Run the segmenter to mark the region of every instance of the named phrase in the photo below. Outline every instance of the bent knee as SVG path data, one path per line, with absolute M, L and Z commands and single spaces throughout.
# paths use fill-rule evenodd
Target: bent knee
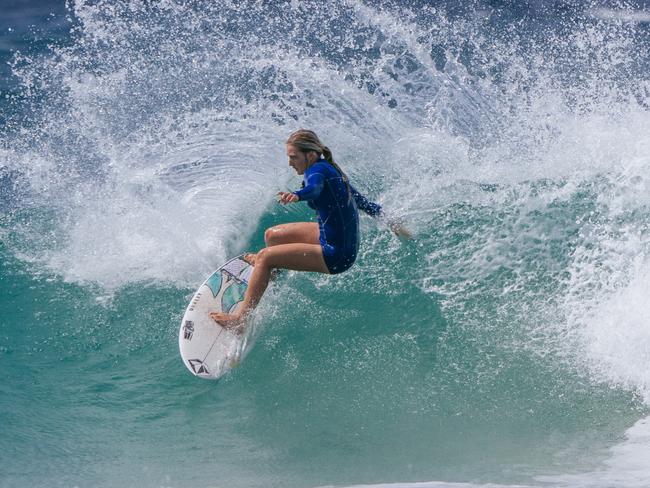
M 281 232 L 278 226 L 267 228 L 264 234 L 264 239 L 266 246 L 270 246 L 277 245 L 280 239 L 279 239 Z
M 255 264 L 257 266 L 267 267 L 270 267 L 269 258 L 269 252 L 268 248 L 264 248 L 257 252 Z

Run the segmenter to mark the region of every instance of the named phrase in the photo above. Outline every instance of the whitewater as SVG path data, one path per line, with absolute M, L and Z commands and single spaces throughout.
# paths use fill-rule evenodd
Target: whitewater
M 296 487 L 491 488 L 514 487 L 618 488 L 650 486 L 650 169 L 650 10 L 643 2 L 508 3 L 476 0 L 460 6 L 454 2 L 330 0 L 277 2 L 76 0 L 11 6 L 0 24 L 3 67 L 0 100 L 0 482 L 1 487 Z M 195 288 L 228 257 L 263 246 L 263 231 L 271 225 L 315 218 L 306 206 L 278 206 L 275 193 L 299 188 L 300 180 L 286 163 L 284 140 L 300 127 L 316 130 L 357 188 L 407 225 L 415 238 L 404 242 L 374 219 L 363 218 L 360 255 L 353 269 L 336 277 L 288 271 L 275 282 L 252 317 L 258 340 L 242 366 L 217 383 L 198 380 L 186 372 L 178 353 L 178 326 Z

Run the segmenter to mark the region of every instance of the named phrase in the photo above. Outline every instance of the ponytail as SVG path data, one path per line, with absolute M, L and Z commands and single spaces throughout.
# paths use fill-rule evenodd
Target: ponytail
M 322 146 L 322 154 L 323 156 L 330 164 L 335 165 L 335 164 L 331 150 L 326 146 Z

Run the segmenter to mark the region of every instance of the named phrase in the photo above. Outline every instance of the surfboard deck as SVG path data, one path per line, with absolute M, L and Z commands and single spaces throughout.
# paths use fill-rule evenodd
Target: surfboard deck
M 240 363 L 247 351 L 247 332 L 240 334 L 222 327 L 208 315 L 212 312 L 235 313 L 241 305 L 254 267 L 245 261 L 242 254 L 230 260 L 211 274 L 194 294 L 184 314 L 179 331 L 179 344 L 180 354 L 185 365 L 192 374 L 201 378 L 217 380 Z

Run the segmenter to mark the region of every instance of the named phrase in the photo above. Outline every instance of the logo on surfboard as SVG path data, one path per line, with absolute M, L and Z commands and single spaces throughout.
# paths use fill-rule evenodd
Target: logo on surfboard
M 190 359 L 192 360 L 188 360 L 188 362 L 192 369 L 195 375 L 206 374 L 206 375 L 210 375 L 209 371 L 201 360 L 197 359 Z
M 186 320 L 183 326 L 184 335 L 184 339 L 186 340 L 190 340 L 191 341 L 193 336 L 194 330 L 194 322 L 189 320 Z

